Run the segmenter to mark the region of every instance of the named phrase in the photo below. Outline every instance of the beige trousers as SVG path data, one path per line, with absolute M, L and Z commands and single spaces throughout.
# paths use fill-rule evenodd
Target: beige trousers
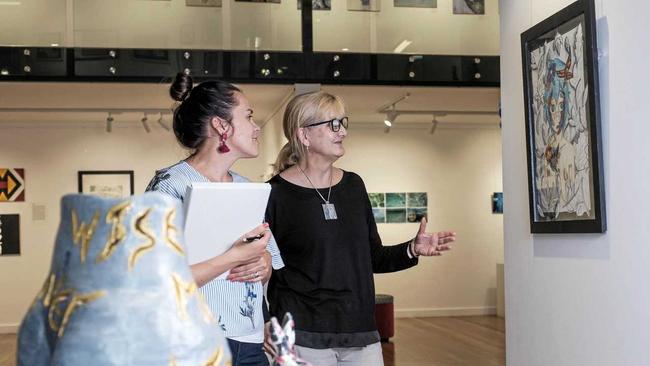
M 383 366 L 383 360 L 381 344 L 379 342 L 363 347 L 330 348 L 326 349 L 316 349 L 299 346 L 296 346 L 296 351 L 301 358 L 315 366 Z

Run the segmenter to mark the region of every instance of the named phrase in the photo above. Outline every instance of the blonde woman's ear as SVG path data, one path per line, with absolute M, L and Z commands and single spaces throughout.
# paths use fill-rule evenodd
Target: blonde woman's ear
M 307 147 L 309 146 L 309 142 L 305 132 L 305 129 L 301 127 L 301 128 L 298 129 L 298 138 L 300 142 L 303 146 Z

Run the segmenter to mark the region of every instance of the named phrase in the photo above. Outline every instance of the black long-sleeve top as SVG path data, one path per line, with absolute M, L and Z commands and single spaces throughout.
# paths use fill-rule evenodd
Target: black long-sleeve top
M 297 345 L 314 348 L 359 347 L 379 341 L 374 316 L 375 297 L 373 273 L 393 272 L 408 268 L 417 264 L 417 258 L 409 258 L 407 251 L 408 243 L 384 247 L 379 236 L 366 189 L 362 180 L 356 173 L 344 172 L 342 180 L 332 187 L 330 202 L 335 205 L 338 218 L 334 220 L 325 220 L 322 205 L 323 201 L 314 189 L 302 187 L 291 183 L 277 175 L 269 181 L 272 189 L 267 209 L 267 218 L 282 255 L 286 267 L 274 272 L 269 283 L 268 296 L 271 314 L 280 318 L 287 312 L 291 312 L 295 321 Z M 327 198 L 327 189 L 321 189 L 321 194 Z

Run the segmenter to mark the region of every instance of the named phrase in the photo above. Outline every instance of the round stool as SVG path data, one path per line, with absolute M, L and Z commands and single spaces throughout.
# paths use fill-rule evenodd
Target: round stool
M 394 306 L 393 301 L 394 299 L 392 295 L 382 294 L 376 294 L 375 299 L 375 319 L 379 335 L 382 342 L 388 342 L 389 338 L 394 337 Z

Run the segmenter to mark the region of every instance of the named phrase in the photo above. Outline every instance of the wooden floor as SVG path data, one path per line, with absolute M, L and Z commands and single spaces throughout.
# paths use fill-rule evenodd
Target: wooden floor
M 0 334 L 0 366 L 14 366 L 15 364 L 16 334 Z
M 396 319 L 395 337 L 391 339 L 389 343 L 382 343 L 385 366 L 505 366 L 505 327 L 503 319 L 490 316 L 480 316 L 476 317 L 447 317 Z M 16 335 L 0 335 L 0 366 L 15 366 Z
M 503 319 L 493 316 L 478 316 L 476 317 L 448 317 L 396 319 L 395 337 L 391 339 L 389 343 L 382 343 L 385 366 L 505 366 L 505 324 Z

